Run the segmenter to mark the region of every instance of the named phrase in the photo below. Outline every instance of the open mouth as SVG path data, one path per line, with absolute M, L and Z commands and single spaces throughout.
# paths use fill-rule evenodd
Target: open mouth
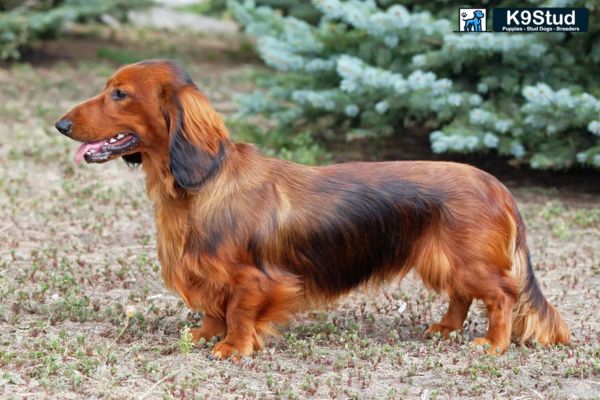
M 75 161 L 78 165 L 83 158 L 88 163 L 100 163 L 105 162 L 114 157 L 124 154 L 137 147 L 139 140 L 135 134 L 131 133 L 120 133 L 108 139 L 95 142 L 86 142 L 81 144 L 76 153 Z

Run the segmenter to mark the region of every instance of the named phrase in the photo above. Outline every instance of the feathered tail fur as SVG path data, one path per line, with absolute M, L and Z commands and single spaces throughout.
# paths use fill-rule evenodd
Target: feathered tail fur
M 554 344 L 568 344 L 570 339 L 569 329 L 557 310 L 549 303 L 542 293 L 534 274 L 528 249 L 523 242 L 515 251 L 512 271 L 519 284 L 519 294 L 513 310 L 513 319 L 512 336 L 522 342 L 536 342 L 544 346 Z

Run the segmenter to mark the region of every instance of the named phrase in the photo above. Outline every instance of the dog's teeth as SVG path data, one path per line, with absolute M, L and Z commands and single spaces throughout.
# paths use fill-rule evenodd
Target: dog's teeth
M 111 144 L 116 142 L 118 140 L 114 138 L 112 138 L 109 140 L 109 144 L 110 142 Z
M 91 149 L 86 153 L 91 154 L 92 154 L 96 152 L 94 149 Z
M 119 140 L 125 137 L 125 135 L 121 133 L 117 135 L 117 140 Z

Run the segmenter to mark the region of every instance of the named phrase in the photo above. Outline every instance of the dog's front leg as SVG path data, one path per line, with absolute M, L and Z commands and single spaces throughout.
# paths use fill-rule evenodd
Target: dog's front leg
M 205 314 L 203 321 L 201 326 L 196 328 L 190 328 L 190 332 L 192 336 L 192 341 L 195 343 L 199 342 L 202 339 L 208 342 L 214 337 L 223 337 L 227 332 L 227 325 L 224 319 L 221 317 Z
M 254 350 L 258 350 L 261 346 L 261 342 L 256 325 L 257 316 L 264 305 L 265 297 L 265 292 L 261 283 L 264 278 L 259 272 L 249 267 L 235 278 L 235 284 L 231 286 L 226 308 L 226 319 L 227 333 L 224 339 L 215 345 L 212 351 L 213 356 L 222 359 L 232 358 L 234 360 L 238 360 L 244 356 L 250 355 Z
M 203 311 L 205 315 L 201 327 L 189 329 L 192 336 L 192 341 L 196 343 L 202 339 L 209 342 L 214 336 L 223 337 L 227 332 L 227 325 L 225 320 L 226 310 L 226 302 L 224 290 L 218 290 L 212 285 L 206 283 L 206 281 L 196 278 L 192 275 L 188 275 L 181 279 L 176 279 L 173 283 L 176 290 L 189 308 L 196 311 Z

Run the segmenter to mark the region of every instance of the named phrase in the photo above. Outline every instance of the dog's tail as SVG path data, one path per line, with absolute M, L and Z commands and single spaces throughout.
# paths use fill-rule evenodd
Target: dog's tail
M 568 344 L 570 339 L 569 329 L 557 310 L 549 303 L 542 293 L 534 274 L 529 252 L 524 240 L 518 240 L 513 259 L 512 272 L 519 285 L 519 294 L 513 310 L 513 320 L 512 335 L 521 342 L 534 341 L 542 345 L 563 344 Z M 520 231 L 523 232 L 522 221 L 518 218 L 521 227 Z

